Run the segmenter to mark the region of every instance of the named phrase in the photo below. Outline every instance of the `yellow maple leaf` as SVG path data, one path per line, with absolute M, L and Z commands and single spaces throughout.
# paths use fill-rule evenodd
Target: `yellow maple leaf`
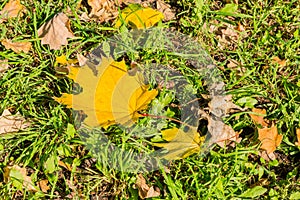
M 164 16 L 162 13 L 151 8 L 142 8 L 140 5 L 136 4 L 131 4 L 123 10 L 122 11 L 121 16 L 117 21 L 115 25 L 117 28 L 121 26 L 123 22 L 124 22 L 135 27 L 139 29 L 151 27 L 153 26 L 164 18 Z
M 200 146 L 204 141 L 205 137 L 201 137 L 199 133 L 198 134 L 197 129 L 198 128 L 195 127 L 191 128 L 186 132 L 180 129 L 176 128 L 169 129 L 162 131 L 162 136 L 164 140 L 168 141 L 168 143 L 153 143 L 153 145 L 158 147 L 162 147 L 168 150 L 168 153 L 162 156 L 162 158 L 164 158 L 168 160 L 185 158 L 195 153 L 200 152 Z
M 66 105 L 70 108 L 77 110 L 83 110 L 87 116 L 84 122 L 89 126 L 95 127 L 96 126 L 101 126 L 105 128 L 113 124 L 132 125 L 141 115 L 137 112 L 147 108 L 147 106 L 150 102 L 158 93 L 156 89 L 150 90 L 148 85 L 144 85 L 142 76 L 139 72 L 132 76 L 127 71 L 125 61 L 117 62 L 110 58 L 103 58 L 101 64 L 97 69 L 97 75 L 94 74 L 93 70 L 86 65 L 80 68 L 76 67 L 71 67 L 68 77 L 71 78 L 83 88 L 83 92 L 77 95 L 67 94 L 64 93 L 61 98 L 54 98 L 59 102 Z

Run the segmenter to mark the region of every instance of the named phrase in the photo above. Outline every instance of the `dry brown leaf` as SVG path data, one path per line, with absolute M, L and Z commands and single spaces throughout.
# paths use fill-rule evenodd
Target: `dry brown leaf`
M 106 22 L 110 20 L 115 19 L 118 15 L 118 8 L 114 0 L 88 0 L 88 4 L 90 5 L 92 9 L 89 15 L 90 18 L 95 18 L 101 22 Z
M 9 110 L 5 109 L 0 117 L 0 135 L 3 134 L 9 133 L 16 132 L 29 126 L 29 123 L 25 121 L 25 120 L 18 112 L 16 115 L 12 115 Z
M 259 137 L 258 138 L 261 142 L 262 144 L 260 148 L 264 150 L 269 154 L 273 153 L 280 144 L 282 140 L 283 136 L 282 135 L 278 135 L 278 131 L 276 126 L 274 124 L 273 126 L 269 128 L 267 127 L 260 129 L 259 127 L 258 132 Z
M 277 64 L 281 67 L 285 67 L 286 65 L 286 60 L 282 60 L 278 57 L 277 56 L 272 58 L 273 62 L 273 63 Z
M 16 165 L 12 165 L 14 166 L 8 166 L 4 168 L 4 182 L 12 181 L 12 183 L 16 188 L 20 189 L 20 187 L 30 191 L 37 192 L 37 190 L 32 181 L 30 176 L 27 176 L 27 171 L 25 167 L 23 168 Z
M 162 0 L 158 0 L 157 2 L 156 0 L 157 10 L 160 11 L 162 14 L 163 12 L 164 17 L 164 21 L 168 21 L 174 19 L 175 17 L 175 13 L 171 10 L 171 6 L 163 1 Z
M 300 128 L 298 128 L 296 129 L 297 143 L 296 141 L 295 145 L 300 146 Z
M 38 182 L 38 184 L 39 188 L 43 191 L 41 192 L 47 193 L 47 192 L 50 188 L 48 185 L 48 180 L 46 179 L 44 180 L 42 180 Z
M 74 36 L 70 29 L 69 18 L 63 13 L 58 13 L 50 20 L 46 23 L 41 26 L 38 30 L 38 35 L 41 39 L 41 43 L 44 44 L 48 44 L 50 45 L 50 49 L 58 50 L 63 45 L 67 45 L 68 43 L 67 38 L 73 38 Z
M 31 43 L 29 42 L 12 42 L 11 40 L 5 39 L 1 41 L 1 43 L 6 49 L 10 49 L 14 51 L 16 53 L 20 53 L 22 51 L 26 53 L 28 53 L 30 51 L 31 47 Z
M 25 10 L 25 8 L 24 6 L 20 4 L 20 0 L 10 0 L 4 7 L 0 12 L 0 23 L 7 20 L 7 19 L 16 17 L 20 14 Z
M 77 52 L 77 57 L 78 63 L 80 67 L 84 66 L 88 60 L 89 59 L 84 56 L 78 53 Z
M 71 165 L 60 160 L 58 161 L 58 165 L 68 170 L 68 171 L 72 171 L 72 169 Z
M 0 74 L 3 73 L 9 68 L 8 61 L 7 59 L 3 59 L 5 60 L 0 60 Z
M 270 124 L 263 118 L 266 116 L 266 110 L 264 109 L 257 108 L 253 108 L 252 111 L 254 113 L 258 113 L 256 114 L 250 114 L 251 119 L 253 120 L 255 124 L 258 124 L 262 126 L 262 127 L 266 127 Z
M 142 199 L 148 198 L 157 197 L 160 195 L 160 192 L 155 190 L 153 186 L 149 187 L 146 183 L 146 181 L 144 177 L 143 178 L 142 174 L 139 174 L 137 178 L 136 185 L 138 189 L 139 197 Z

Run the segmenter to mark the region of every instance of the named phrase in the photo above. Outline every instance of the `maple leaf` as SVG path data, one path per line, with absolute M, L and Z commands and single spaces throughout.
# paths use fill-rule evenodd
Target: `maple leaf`
M 16 115 L 12 115 L 9 110 L 4 110 L 1 116 L 0 117 L 0 135 L 3 134 L 9 133 L 16 132 L 29 126 L 29 123 L 25 121 L 25 120 L 18 112 Z
M 282 140 L 283 136 L 282 135 L 278 135 L 278 131 L 276 126 L 273 126 L 269 128 L 267 127 L 260 129 L 259 127 L 258 131 L 259 139 L 262 143 L 261 147 L 260 148 L 264 150 L 269 154 L 273 153 L 280 144 Z
M 251 119 L 255 122 L 254 123 L 258 124 L 263 127 L 267 127 L 268 125 L 268 124 L 264 118 L 266 115 L 266 111 L 265 109 L 253 108 L 252 110 L 253 114 L 250 114 Z
M 255 123 L 259 125 L 258 129 L 258 133 L 259 137 L 258 138 L 261 142 L 262 144 L 260 148 L 266 151 L 267 155 L 271 158 L 274 157 L 273 153 L 280 144 L 282 140 L 283 136 L 282 135 L 278 135 L 278 131 L 276 126 L 272 124 L 272 126 L 268 127 L 270 123 L 265 120 L 264 117 L 266 114 L 266 110 L 264 109 L 254 108 L 253 107 L 252 112 L 256 114 L 250 114 L 250 116 Z
M 10 0 L 4 7 L 0 12 L 0 23 L 7 20 L 7 19 L 16 17 L 25 10 L 25 8 L 22 4 L 21 6 L 20 0 Z
M 41 26 L 38 30 L 38 35 L 41 39 L 41 43 L 44 44 L 48 44 L 50 45 L 50 49 L 58 50 L 63 45 L 67 45 L 68 43 L 67 38 L 73 38 L 74 36 L 70 29 L 69 20 L 69 18 L 63 13 L 58 13 L 50 20 L 46 23 Z
M 89 126 L 101 126 L 105 128 L 113 124 L 132 125 L 138 118 L 142 116 L 138 111 L 144 110 L 153 98 L 157 95 L 158 91 L 154 89 L 149 91 L 149 85 L 143 85 L 143 78 L 139 72 L 132 76 L 127 72 L 125 61 L 117 62 L 114 61 L 110 58 L 103 58 L 101 64 L 98 68 L 97 75 L 94 74 L 93 70 L 86 65 L 80 68 L 76 67 L 71 67 L 68 77 L 72 79 L 76 82 L 83 88 L 83 92 L 77 95 L 68 94 L 64 94 L 59 98 L 54 98 L 59 102 L 66 105 L 70 108 L 77 110 L 83 110 L 87 116 L 84 122 Z
M 199 133 L 198 134 L 197 129 L 196 127 L 190 128 L 186 133 L 182 130 L 175 127 L 175 128 L 163 130 L 162 133 L 162 138 L 168 142 L 166 143 L 153 143 L 153 145 L 158 147 L 162 147 L 168 150 L 168 153 L 167 153 L 161 157 L 164 158 L 168 160 L 185 158 L 195 153 L 200 152 L 200 146 L 204 141 L 205 137 L 201 137 Z
M 16 53 L 20 53 L 22 51 L 26 53 L 28 53 L 30 51 L 31 47 L 32 47 L 30 42 L 12 42 L 11 40 L 5 39 L 1 41 L 1 44 L 7 49 L 11 49 Z
M 162 13 L 151 8 L 143 8 L 138 4 L 130 4 L 129 6 L 122 10 L 121 16 L 122 17 L 116 21 L 115 27 L 120 27 L 123 23 L 122 19 L 126 23 L 135 27 L 139 29 L 146 28 L 153 26 L 164 18 L 164 16 Z

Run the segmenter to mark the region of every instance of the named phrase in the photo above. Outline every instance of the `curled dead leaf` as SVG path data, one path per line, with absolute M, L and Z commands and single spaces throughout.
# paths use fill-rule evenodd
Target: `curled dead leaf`
M 41 43 L 44 44 L 48 44 L 50 45 L 50 49 L 58 50 L 63 45 L 67 45 L 68 43 L 67 38 L 73 38 L 74 36 L 70 29 L 69 18 L 63 13 L 58 13 L 50 20 L 46 23 L 41 26 L 38 30 L 38 35 L 41 39 Z
M 25 8 L 20 2 L 20 0 L 10 0 L 7 4 L 6 3 L 4 7 L 0 12 L 0 23 L 7 20 L 7 19 L 16 17 L 24 12 Z
M 153 186 L 149 187 L 146 183 L 146 181 L 142 174 L 139 174 L 137 178 L 136 185 L 138 189 L 138 193 L 140 198 L 143 199 L 147 198 L 158 197 L 160 195 L 160 191 L 156 191 Z
M 269 154 L 273 153 L 280 144 L 282 140 L 283 136 L 278 134 L 278 130 L 276 126 L 274 124 L 273 126 L 269 128 L 267 127 L 260 129 L 259 127 L 258 132 L 259 137 L 258 138 L 261 142 L 262 144 L 260 148 L 264 150 Z
M 9 110 L 4 110 L 1 116 L 0 117 L 0 135 L 3 134 L 9 133 L 16 132 L 29 126 L 29 124 L 18 112 L 16 115 L 12 115 Z
M 31 43 L 29 42 L 12 42 L 11 40 L 5 39 L 1 41 L 1 43 L 6 49 L 10 49 L 14 51 L 16 53 L 20 53 L 22 51 L 26 53 L 28 53 L 30 51 L 31 47 Z
M 116 1 L 112 0 L 88 0 L 89 7 L 90 5 L 92 9 L 89 15 L 87 16 L 90 18 L 96 19 L 101 22 L 107 22 L 111 20 L 116 18 L 118 15 L 118 6 L 116 5 Z M 84 17 L 86 17 L 85 15 Z

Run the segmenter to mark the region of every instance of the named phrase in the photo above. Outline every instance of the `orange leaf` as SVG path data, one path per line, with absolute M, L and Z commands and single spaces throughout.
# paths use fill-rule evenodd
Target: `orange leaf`
M 11 49 L 16 53 L 20 53 L 22 51 L 26 53 L 28 53 L 31 48 L 31 43 L 29 42 L 12 42 L 11 40 L 5 39 L 1 41 L 1 44 L 5 46 L 6 49 Z
M 7 19 L 17 17 L 19 13 L 23 12 L 25 9 L 25 7 L 24 6 L 20 4 L 20 0 L 10 0 L 4 7 L 0 12 L 0 24 L 2 21 L 6 21 Z
M 47 193 L 47 192 L 50 188 L 48 185 L 48 180 L 44 179 L 46 180 L 42 180 L 38 182 L 38 185 L 42 191 L 42 192 Z
M 259 148 L 266 150 L 268 154 L 273 153 L 280 144 L 282 140 L 283 136 L 282 135 L 278 135 L 278 131 L 276 126 L 273 126 L 269 128 L 267 127 L 260 129 L 258 129 L 259 139 L 262 143 L 261 147 Z
M 297 142 L 295 144 L 300 147 L 300 128 L 297 128 L 296 130 Z
M 68 43 L 67 38 L 73 38 L 74 36 L 70 29 L 69 20 L 69 18 L 63 13 L 58 13 L 50 20 L 46 23 L 41 26 L 38 30 L 38 35 L 41 39 L 41 43 L 44 44 L 49 44 L 51 49 L 59 50 L 62 45 L 67 45 Z
M 267 127 L 268 125 L 269 124 L 265 121 L 264 117 L 266 116 L 266 111 L 265 109 L 254 108 L 253 107 L 252 112 L 256 114 L 250 114 L 251 119 L 255 122 L 254 123 L 258 124 L 264 127 Z

